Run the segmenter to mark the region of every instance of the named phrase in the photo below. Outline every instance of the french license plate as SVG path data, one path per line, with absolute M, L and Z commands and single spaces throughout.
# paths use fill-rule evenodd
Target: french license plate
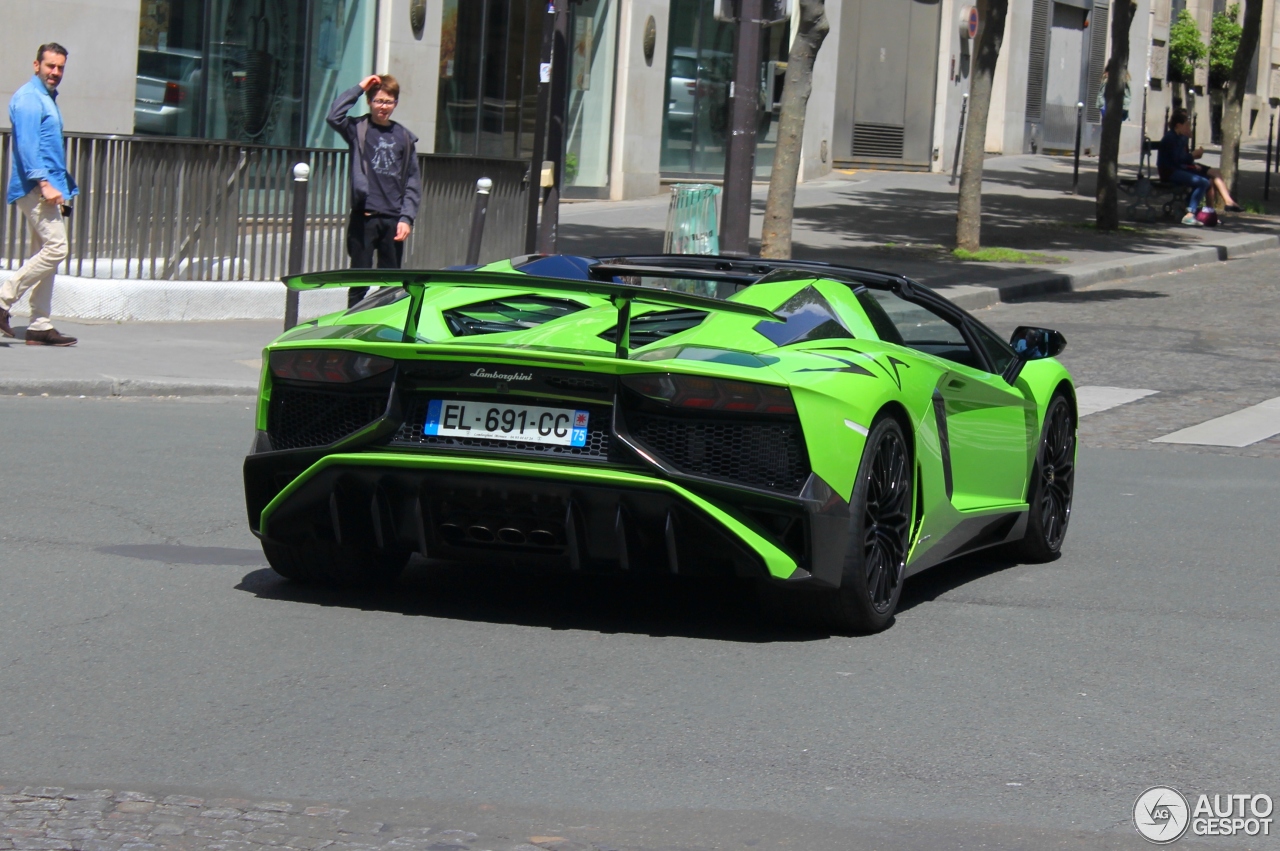
M 496 404 L 468 401 L 430 400 L 424 430 L 424 435 L 524 441 L 536 443 L 577 447 L 584 447 L 587 443 L 589 411 L 579 410 L 506 404 Z

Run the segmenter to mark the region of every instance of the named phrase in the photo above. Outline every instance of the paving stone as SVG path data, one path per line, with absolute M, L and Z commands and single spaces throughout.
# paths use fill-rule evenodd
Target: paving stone
M 117 793 L 113 799 L 118 802 L 137 801 L 155 803 L 157 799 L 153 796 L 138 792 L 130 791 L 125 791 Z
M 349 810 L 327 807 L 329 806 L 313 806 L 306 808 L 303 812 L 304 815 L 318 817 L 340 818 L 348 814 Z
M 33 828 L 20 825 L 8 825 L 4 826 L 0 826 L 0 839 L 7 839 L 11 840 L 21 838 L 27 838 L 42 835 L 44 829 L 40 828 Z
M 243 821 L 252 822 L 256 824 L 269 824 L 276 823 L 279 818 L 279 813 L 252 811 L 243 814 L 240 818 Z
M 235 798 L 216 798 L 208 800 L 208 806 L 216 808 L 229 808 L 244 809 L 252 806 L 253 802 L 247 799 Z
M 79 840 L 73 843 L 74 851 L 118 851 L 121 843 L 105 839 L 89 839 L 87 840 Z
M 64 797 L 70 800 L 76 801 L 89 800 L 98 800 L 111 798 L 114 794 L 113 790 L 105 789 L 87 791 L 76 791 L 64 793 Z
M 73 851 L 71 843 L 63 840 L 56 840 L 45 837 L 33 838 L 13 839 L 13 846 L 16 851 Z
M 286 813 L 291 812 L 294 808 L 293 804 L 286 802 L 272 802 L 259 802 L 252 805 L 253 809 L 271 812 L 279 812 Z
M 201 811 L 199 815 L 204 818 L 213 819 L 239 819 L 243 814 L 241 810 L 230 808 L 214 808 Z
M 64 805 L 60 801 L 52 800 L 33 800 L 16 805 L 19 811 L 42 811 L 49 812 L 60 811 Z
M 164 798 L 162 803 L 169 806 L 195 808 L 200 808 L 205 806 L 205 801 L 200 798 L 182 795 L 169 795 Z
M 186 829 L 184 825 L 170 822 L 163 822 L 155 825 L 152 831 L 152 836 L 179 836 L 186 833 Z
M 155 808 L 156 804 L 152 802 L 136 801 L 127 801 L 118 804 L 114 810 L 119 813 L 144 814 L 152 812 Z
M 65 791 L 63 787 L 33 787 L 29 786 L 22 789 L 22 794 L 36 798 L 59 798 Z

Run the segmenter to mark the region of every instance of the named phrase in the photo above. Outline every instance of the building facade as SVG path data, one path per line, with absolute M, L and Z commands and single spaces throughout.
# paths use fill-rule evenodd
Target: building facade
M 198 137 L 294 147 L 333 147 L 337 141 L 323 119 L 333 97 L 371 72 L 388 71 L 400 79 L 404 93 L 396 117 L 419 135 L 423 152 L 509 158 L 531 157 L 536 114 L 540 40 L 546 0 L 8 0 L 0 32 L 0 97 L 5 99 L 29 77 L 29 56 L 41 41 L 59 41 L 72 53 L 60 100 L 68 130 L 90 133 Z M 733 75 L 734 26 L 716 18 L 723 0 L 570 0 L 569 95 L 565 171 L 568 197 L 625 199 L 658 194 L 664 181 L 717 179 L 722 176 Z M 811 179 L 839 166 L 949 171 L 955 154 L 974 52 L 972 0 L 827 0 L 830 33 L 818 57 L 803 146 L 801 179 Z M 1109 51 L 1112 0 L 1011 0 L 984 145 L 992 153 L 1063 152 L 1074 146 L 1078 104 L 1083 106 L 1083 148 L 1095 153 L 1102 117 L 1096 100 Z M 1147 136 L 1158 138 L 1168 109 L 1181 104 L 1194 110 L 1200 129 L 1213 126 L 1216 97 L 1203 74 L 1193 85 L 1167 81 L 1169 24 L 1184 7 L 1208 36 L 1212 15 L 1226 6 L 1224 0 L 1139 0 L 1130 35 L 1130 111 L 1123 125 L 1122 149 L 1138 150 L 1145 107 Z M 778 102 L 794 20 L 762 30 L 757 178 L 767 179 L 776 142 Z M 1263 31 L 1244 111 L 1245 138 L 1265 138 L 1280 77 L 1280 25 L 1272 0 L 1264 0 Z

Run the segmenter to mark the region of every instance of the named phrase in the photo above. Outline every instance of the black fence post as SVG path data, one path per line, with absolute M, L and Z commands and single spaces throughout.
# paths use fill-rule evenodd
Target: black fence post
M 969 95 L 966 91 L 963 95 L 961 111 L 959 119 L 956 147 L 953 159 L 953 167 L 950 180 L 950 185 L 955 185 L 958 171 L 964 134 Z
M 1071 195 L 1079 195 L 1080 183 L 1080 136 L 1084 131 L 1084 101 L 1076 101 L 1075 108 L 1075 174 L 1071 175 Z
M 288 275 L 297 275 L 303 271 L 304 261 L 307 199 L 310 168 L 307 163 L 301 162 L 293 166 L 294 190 L 289 245 Z M 289 289 L 286 294 L 284 325 L 286 331 L 298 324 L 298 291 Z
M 476 181 L 476 195 L 473 210 L 469 243 L 465 263 L 473 266 L 479 264 L 479 260 L 487 210 L 493 182 L 490 178 L 482 177 Z

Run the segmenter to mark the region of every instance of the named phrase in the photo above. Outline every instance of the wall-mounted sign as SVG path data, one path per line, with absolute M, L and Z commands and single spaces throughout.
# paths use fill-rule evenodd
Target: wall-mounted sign
M 643 53 L 647 67 L 652 65 L 656 46 L 656 23 L 654 18 L 651 14 L 647 19 L 645 24 L 643 36 Z
M 416 40 L 421 40 L 423 36 L 426 18 L 426 9 L 427 5 L 426 0 L 411 0 L 409 7 L 409 12 L 411 28 L 414 36 Z
M 975 39 L 977 35 L 979 26 L 979 14 L 976 6 L 965 6 L 961 8 L 960 23 L 960 34 L 961 38 Z

